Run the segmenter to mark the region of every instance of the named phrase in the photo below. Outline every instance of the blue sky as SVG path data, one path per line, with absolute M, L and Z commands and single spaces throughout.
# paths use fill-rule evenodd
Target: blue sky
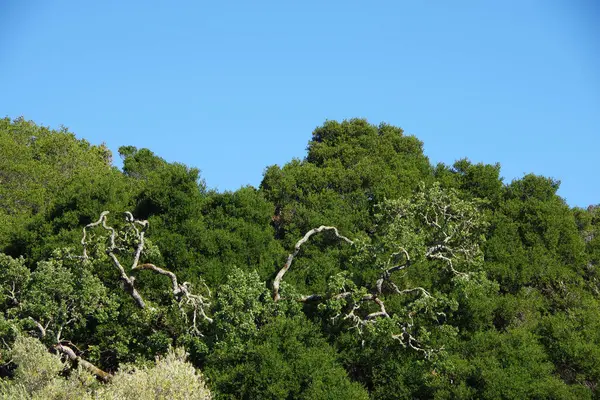
M 114 153 L 121 144 L 149 148 L 162 157 L 200 168 L 209 187 L 232 191 L 245 184 L 259 185 L 265 167 L 303 157 L 313 129 L 328 119 L 367 118 L 371 123 L 389 122 L 420 138 L 431 161 L 450 163 L 465 156 L 475 162 L 501 163 L 506 183 L 530 172 L 562 180 L 560 193 L 573 207 L 600 203 L 600 26 L 600 2 L 592 0 L 458 1 L 169 1 L 31 1 L 0 0 L 0 116 L 20 116 L 51 127 L 66 126 L 78 136 L 96 144 L 105 142 Z

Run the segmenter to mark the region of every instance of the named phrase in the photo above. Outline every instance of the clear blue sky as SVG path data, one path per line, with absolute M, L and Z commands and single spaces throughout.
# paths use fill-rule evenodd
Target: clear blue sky
M 600 4 L 596 0 L 444 1 L 130 1 L 42 1 L 0 0 L 0 116 L 21 116 L 51 127 L 67 126 L 73 132 L 95 144 L 105 142 L 114 153 L 121 144 L 149 148 L 162 157 L 200 168 L 209 187 L 232 191 L 245 184 L 259 185 L 265 167 L 303 157 L 312 130 L 327 119 L 366 117 L 371 123 L 389 122 L 420 138 L 431 161 L 450 163 L 465 156 L 476 162 L 501 163 L 506 183 L 531 172 L 562 180 L 560 193 L 573 207 L 600 203 Z

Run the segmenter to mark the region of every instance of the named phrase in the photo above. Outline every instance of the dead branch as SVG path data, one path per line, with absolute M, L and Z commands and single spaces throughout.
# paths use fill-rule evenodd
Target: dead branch
M 325 231 L 333 231 L 336 237 L 345 241 L 350 244 L 354 244 L 353 241 L 344 236 L 340 235 L 336 227 L 330 226 L 323 226 L 323 225 L 317 228 L 314 228 L 307 232 L 296 244 L 292 253 L 290 253 L 285 264 L 277 274 L 273 283 L 273 295 L 274 301 L 280 301 L 280 296 L 279 291 L 281 282 L 285 274 L 291 266 L 294 258 L 300 250 L 301 246 L 309 240 L 312 235 Z
M 408 347 L 418 352 L 422 352 L 425 358 L 429 359 L 436 353 L 438 353 L 444 350 L 443 346 L 437 349 L 432 348 L 428 348 L 422 345 L 410 332 L 414 325 L 411 314 L 409 314 L 410 321 L 402 326 L 402 333 L 398 334 L 392 335 L 392 339 L 397 340 L 404 348 Z
M 371 313 L 366 316 L 364 320 L 371 320 L 380 317 L 390 318 L 390 317 L 385 308 L 385 306 L 382 300 L 374 296 L 373 295 L 371 300 L 377 304 L 380 307 L 380 311 Z
M 87 234 L 87 229 L 95 227 L 101 224 L 104 220 L 109 212 L 110 211 L 106 211 L 102 212 L 98 220 L 83 227 L 83 235 L 81 241 L 81 243 L 83 247 L 83 258 L 86 259 L 88 258 L 87 251 L 87 244 L 86 240 Z
M 467 207 L 454 207 L 439 199 L 434 199 L 430 201 L 431 207 L 421 213 L 417 211 L 414 215 L 426 226 L 424 233 L 427 245 L 423 249 L 422 257 L 430 262 L 438 260 L 444 264 L 446 269 L 455 276 L 468 278 L 471 274 L 457 270 L 454 266 L 473 262 L 478 254 L 478 247 L 472 236 L 477 227 L 475 209 Z M 394 273 L 409 268 L 413 262 L 406 248 L 396 246 L 396 252 L 392 253 L 380 273 L 370 294 L 360 296 L 355 289 L 340 288 L 338 294 L 314 294 L 300 297 L 297 301 L 305 303 L 312 302 L 325 302 L 330 300 L 345 299 L 341 310 L 339 304 L 331 303 L 335 307 L 334 316 L 330 318 L 334 323 L 341 320 L 350 325 L 350 329 L 356 329 L 360 334 L 364 327 L 380 318 L 390 318 L 383 300 L 383 294 L 420 296 L 424 298 L 432 298 L 431 294 L 422 287 L 401 289 L 391 278 Z M 417 331 L 413 321 L 413 314 L 408 313 L 409 322 L 394 323 L 401 332 L 390 336 L 404 347 L 423 353 L 426 359 L 441 349 L 434 349 L 419 341 Z M 321 226 L 306 233 L 304 237 L 297 242 L 285 265 L 278 272 L 273 284 L 273 297 L 275 301 L 280 300 L 279 288 L 285 274 L 290 268 L 294 258 L 299 252 L 300 248 L 313 234 L 329 229 L 334 231 L 336 236 L 352 244 L 347 238 L 341 237 L 335 227 Z M 378 306 L 378 310 L 368 309 L 365 304 L 371 302 Z M 428 312 L 427 306 L 424 312 Z
M 438 245 L 431 248 L 426 252 L 426 257 L 430 259 L 439 259 L 444 261 L 447 265 L 451 272 L 456 275 L 466 277 L 470 274 L 463 272 L 459 271 L 454 268 L 452 258 L 449 257 L 442 252 L 436 252 L 436 250 L 446 250 L 452 256 L 454 256 L 452 249 L 445 246 Z
M 116 268 L 119 270 L 120 278 L 123 283 L 124 290 L 132 297 L 140 308 L 145 308 L 145 303 L 142 297 L 136 289 L 134 285 L 135 277 L 131 276 L 128 276 L 124 268 L 114 253 L 117 249 L 116 242 L 116 230 L 111 226 L 107 225 L 107 216 L 110 211 L 103 211 L 96 222 L 90 223 L 83 228 L 83 236 L 81 241 L 83 248 L 83 258 L 88 259 L 87 250 L 87 244 L 86 239 L 87 233 L 87 229 L 101 225 L 106 231 L 110 232 L 110 239 L 108 248 L 106 249 L 106 253 L 113 262 Z M 138 245 L 136 249 L 136 254 L 139 258 L 138 250 L 140 254 L 144 244 L 143 239 L 144 230 L 140 233 Z
M 42 337 L 42 338 L 46 336 L 47 330 L 50 322 L 49 320 L 46 324 L 46 326 L 44 326 L 39 322 L 30 316 L 27 318 L 32 321 L 36 326 L 40 332 L 40 337 Z
M 167 276 L 170 278 L 172 286 L 172 291 L 175 298 L 178 302 L 179 307 L 183 314 L 187 318 L 183 305 L 191 306 L 193 315 L 192 320 L 192 329 L 194 333 L 201 334 L 197 326 L 197 319 L 198 315 L 210 323 L 214 320 L 206 315 L 204 308 L 210 305 L 207 300 L 208 299 L 200 295 L 190 293 L 189 288 L 190 284 L 186 282 L 179 284 L 176 275 L 172 272 L 161 268 L 151 263 L 145 263 L 132 268 L 134 270 L 151 270 L 159 274 Z
M 133 259 L 130 270 L 134 272 L 140 270 L 149 270 L 161 275 L 167 276 L 171 281 L 171 287 L 173 295 L 183 315 L 188 319 L 185 307 L 192 308 L 192 319 L 191 328 L 194 333 L 201 335 L 197 325 L 198 315 L 210 323 L 214 321 L 205 313 L 205 308 L 210 306 L 208 299 L 201 295 L 190 293 L 190 285 L 187 281 L 179 285 L 176 275 L 172 272 L 150 263 L 139 264 L 140 259 L 145 247 L 145 233 L 149 226 L 148 220 L 136 220 L 130 212 L 125 212 L 125 219 L 134 235 L 135 246 L 133 254 Z M 105 252 L 118 270 L 124 289 L 134 300 L 141 309 L 146 307 L 145 301 L 135 287 L 135 276 L 129 276 L 116 254 L 119 249 L 116 243 L 117 231 L 107 224 L 108 211 L 103 211 L 97 221 L 86 225 L 83 229 L 83 237 L 81 241 L 83 248 L 83 258 L 88 258 L 86 237 L 88 229 L 100 226 L 109 232 L 109 245 Z
M 131 269 L 136 270 L 151 270 L 159 274 L 164 275 L 169 277 L 172 283 L 172 290 L 174 295 L 176 296 L 180 294 L 181 290 L 180 286 L 178 284 L 177 277 L 173 272 L 165 270 L 150 263 L 146 263 L 139 265 L 135 266 Z
M 408 268 L 411 264 L 411 259 L 408 252 L 405 248 L 401 247 L 399 251 L 391 254 L 387 264 L 388 264 L 388 268 L 385 269 L 380 278 L 376 281 L 376 285 L 377 293 L 381 295 L 383 290 L 383 284 L 387 282 L 396 292 L 400 292 L 397 286 L 392 282 L 390 278 L 392 273 L 398 271 Z M 396 260 L 399 255 L 403 255 L 405 259 L 404 263 L 396 265 L 390 267 L 391 263 Z
M 312 302 L 315 302 L 324 300 L 324 296 L 317 294 L 311 294 L 313 295 L 308 295 L 302 296 L 296 301 L 306 303 Z
M 145 232 L 149 225 L 148 221 L 144 220 L 136 220 L 131 213 L 127 211 L 125 214 L 127 222 L 129 222 L 131 227 L 135 231 L 138 242 L 135 252 L 134 259 L 132 263 L 132 269 L 135 269 L 138 265 L 142 250 L 144 249 L 144 240 Z M 136 224 L 143 226 L 141 231 L 137 229 Z
M 63 328 L 61 325 L 56 338 L 58 343 L 54 345 L 54 349 L 66 356 L 70 360 L 77 363 L 104 382 L 108 382 L 112 377 L 112 375 L 102 370 L 80 357 L 76 355 L 73 349 L 65 344 L 63 343 L 72 343 L 68 341 L 61 341 L 60 336 Z M 42 338 L 46 336 L 49 322 L 44 326 L 32 317 L 28 317 L 36 326 L 39 330 Z M 73 321 L 69 321 L 68 323 Z
M 421 287 L 417 287 L 408 289 L 401 290 L 394 284 L 395 293 L 400 295 L 414 293 L 420 293 L 422 296 L 427 297 L 432 297 L 430 293 L 428 291 Z
M 12 289 L 5 289 L 8 293 L 8 297 L 11 301 L 12 305 L 17 306 L 21 305 L 20 304 L 19 299 L 18 301 L 17 295 L 21 292 L 16 289 L 16 284 L 14 280 L 11 285 Z
M 109 373 L 102 370 L 86 360 L 77 355 L 70 347 L 64 344 L 60 343 L 54 346 L 55 350 L 64 355 L 70 360 L 77 363 L 89 372 L 96 376 L 99 379 L 107 383 L 113 376 Z

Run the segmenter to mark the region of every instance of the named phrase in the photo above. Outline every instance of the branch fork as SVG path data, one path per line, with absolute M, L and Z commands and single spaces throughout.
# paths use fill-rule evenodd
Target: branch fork
M 134 236 L 135 247 L 133 254 L 133 260 L 130 269 L 133 273 L 140 270 L 149 270 L 161 275 L 167 276 L 171 281 L 171 289 L 173 296 L 186 319 L 188 318 L 183 306 L 192 307 L 192 317 L 191 330 L 196 334 L 201 335 L 197 325 L 198 316 L 212 324 L 213 320 L 206 314 L 205 309 L 210 306 L 208 299 L 201 295 L 192 293 L 188 281 L 179 285 L 177 277 L 174 273 L 150 263 L 140 263 L 140 259 L 145 247 L 145 234 L 149 226 L 149 222 L 145 220 L 138 220 L 134 218 L 131 212 L 125 212 L 125 218 Z M 115 229 L 107 224 L 108 211 L 103 211 L 98 220 L 89 224 L 84 227 L 81 243 L 83 247 L 83 258 L 87 260 L 87 230 L 96 227 L 100 226 L 109 233 L 109 245 L 105 252 L 118 270 L 124 289 L 133 299 L 139 308 L 146 309 L 146 303 L 135 287 L 135 276 L 129 276 L 116 254 L 124 249 L 117 247 L 116 240 L 117 233 Z

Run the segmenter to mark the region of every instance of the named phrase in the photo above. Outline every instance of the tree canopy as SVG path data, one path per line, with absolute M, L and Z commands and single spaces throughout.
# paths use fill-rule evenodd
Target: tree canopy
M 327 121 L 312 132 L 305 158 L 266 168 L 260 187 L 245 186 L 233 192 L 209 190 L 198 169 L 166 161 L 148 149 L 121 146 L 122 169 L 113 166 L 109 149 L 86 142 L 65 129 L 53 130 L 22 119 L 0 121 L 0 394 L 3 398 L 336 399 L 396 399 L 599 398 L 600 385 L 600 207 L 571 208 L 557 194 L 558 180 L 530 174 L 505 184 L 499 164 L 475 164 L 463 158 L 450 165 L 432 165 L 423 153 L 423 143 L 394 126 L 369 124 L 366 120 Z

